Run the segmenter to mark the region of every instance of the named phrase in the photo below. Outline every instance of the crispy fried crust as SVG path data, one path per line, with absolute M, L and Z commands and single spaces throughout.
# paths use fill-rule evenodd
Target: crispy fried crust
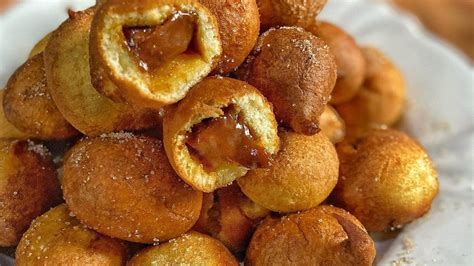
M 57 173 L 47 150 L 41 145 L 37 145 L 31 142 L 0 140 L 0 233 L 0 246 L 15 246 L 34 218 L 40 215 L 57 202 L 60 196 L 60 191 Z
M 329 99 L 336 80 L 336 66 L 334 58 L 325 42 L 300 28 L 292 27 L 284 27 L 277 29 L 272 29 L 261 35 L 249 64 L 243 67 L 241 77 L 262 92 L 274 106 L 278 121 L 298 132 L 309 135 L 317 133 L 319 129 L 319 118 L 323 111 L 325 106 Z
M 327 22 L 318 22 L 314 21 L 311 25 L 305 28 L 310 32 L 321 38 L 327 43 L 335 57 L 338 75 L 336 84 L 332 93 L 331 102 L 333 104 L 340 104 L 348 101 L 354 97 L 358 91 L 364 80 L 366 72 L 366 63 L 361 50 L 351 36 L 342 29 L 331 23 Z
M 405 84 L 403 76 L 399 69 L 392 63 L 390 59 L 379 50 L 375 48 L 366 47 L 362 49 L 367 65 L 366 77 L 362 87 L 352 100 L 343 104 L 336 106 L 337 110 L 346 123 L 348 135 L 355 136 L 363 135 L 367 130 L 384 126 L 392 126 L 399 120 L 405 108 L 406 92 Z
M 3 102 L 3 107 L 6 117 L 15 127 L 24 132 L 37 139 L 48 140 L 61 140 L 80 134 L 77 130 L 70 125 L 59 111 L 50 94 L 47 88 L 46 78 L 44 65 L 43 54 L 41 53 L 30 59 L 15 71 L 8 81 Z
M 125 129 L 133 130 L 153 127 L 156 123 L 158 111 L 147 109 L 134 109 L 131 105 L 116 103 L 98 93 L 93 87 L 90 80 L 88 44 L 90 24 L 94 13 L 94 9 L 89 9 L 83 12 L 71 13 L 71 17 L 54 32 L 44 52 L 46 73 L 49 91 L 60 112 L 74 127 L 84 134 L 93 136 Z
M 276 212 L 293 212 L 308 209 L 318 205 L 327 198 L 335 186 L 337 182 L 339 163 L 335 149 L 333 145 L 326 136 L 320 133 L 312 136 L 307 136 L 291 132 L 283 131 L 279 133 L 282 144 L 282 149 L 275 158 L 272 166 L 268 169 L 257 169 L 249 171 L 246 175 L 237 180 L 244 194 L 259 205 Z
M 243 63 L 245 59 L 253 49 L 259 34 L 260 26 L 259 11 L 255 0 L 229 0 L 225 1 L 207 0 L 198 0 L 216 16 L 219 27 L 223 53 L 220 61 L 215 72 L 222 74 L 229 73 Z
M 36 43 L 30 52 L 29 57 L 30 58 L 31 58 L 43 52 L 45 49 L 52 35 L 52 32 L 51 32 L 46 35 L 40 40 Z
M 26 133 L 22 132 L 19 130 L 6 119 L 5 114 L 3 108 L 3 100 L 5 92 L 5 90 L 0 90 L 0 139 L 11 139 L 24 140 L 30 138 L 31 136 Z
M 327 1 L 328 0 L 313 0 L 309 1 L 305 0 L 256 0 L 259 8 L 262 29 L 265 30 L 277 26 L 294 26 L 307 27 L 313 22 L 315 18 L 323 8 Z
M 190 88 L 209 74 L 215 67 L 219 61 L 222 50 L 219 34 L 219 29 L 216 19 L 209 10 L 194 0 L 110 0 L 100 6 L 92 24 L 90 43 L 90 60 L 92 83 L 98 91 L 116 101 L 123 102 L 156 108 L 175 103 L 185 97 Z M 124 26 L 149 26 L 160 25 L 174 13 L 172 12 L 194 13 L 197 17 L 195 39 L 199 50 L 199 54 L 184 53 L 169 61 L 157 69 L 144 73 L 140 68 L 124 43 L 126 41 L 122 30 Z
M 157 265 L 201 265 L 218 266 L 223 265 L 236 266 L 240 264 L 237 261 L 222 243 L 211 237 L 206 235 L 191 231 L 167 243 L 160 244 L 159 246 L 150 247 L 140 252 L 131 259 L 128 264 L 130 266 L 136 266 L 156 264 Z
M 330 206 L 320 206 L 301 213 L 293 214 L 280 218 L 267 218 L 257 229 L 247 251 L 245 265 L 360 265 L 372 266 L 375 256 L 375 248 L 374 243 L 365 229 L 356 218 L 344 210 Z
M 432 201 L 438 192 L 438 183 L 437 174 L 429 157 L 421 146 L 404 133 L 394 130 L 371 130 L 366 136 L 342 142 L 336 147 L 341 161 L 340 178 L 333 195 L 338 204 L 352 213 L 362 222 L 369 231 L 383 231 L 389 229 L 399 228 L 424 214 L 430 209 Z
M 127 252 L 125 244 L 118 240 L 101 235 L 85 227 L 76 219 L 72 215 L 64 203 L 52 209 L 35 220 L 22 238 L 16 252 L 16 265 L 69 265 L 73 266 L 86 265 L 124 265 L 127 257 Z
M 148 137 L 136 136 L 130 133 L 114 133 L 95 138 L 85 138 L 73 147 L 66 155 L 64 165 L 64 176 L 62 182 L 64 197 L 69 207 L 77 216 L 80 221 L 99 232 L 114 237 L 138 243 L 150 243 L 169 240 L 189 230 L 198 219 L 202 202 L 202 193 L 194 190 L 181 181 L 170 166 L 163 149 L 161 141 Z
M 185 143 L 186 135 L 191 132 L 193 126 L 198 124 L 205 119 L 218 117 L 224 114 L 222 108 L 232 105 L 239 109 L 248 127 L 252 130 L 255 137 L 270 155 L 276 154 L 279 149 L 279 141 L 277 133 L 277 124 L 271 107 L 265 98 L 258 90 L 246 83 L 235 79 L 216 77 L 211 77 L 205 79 L 193 88 L 185 99 L 178 104 L 176 108 L 166 114 L 164 118 L 164 141 L 165 149 L 172 166 L 181 178 L 196 189 L 205 192 L 211 192 L 218 188 L 225 186 L 246 173 L 248 169 L 239 165 L 232 165 L 209 173 L 205 171 L 201 163 L 192 158 Z
M 320 124 L 321 132 L 325 135 L 330 139 L 332 143 L 337 143 L 341 141 L 345 138 L 346 131 L 345 124 L 343 120 L 332 106 L 327 105 L 320 119 Z

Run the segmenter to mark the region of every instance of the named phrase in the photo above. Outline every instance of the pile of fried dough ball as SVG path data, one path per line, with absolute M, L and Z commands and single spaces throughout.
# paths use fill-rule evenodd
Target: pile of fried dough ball
M 393 128 L 405 111 L 406 91 L 402 73 L 383 52 L 373 47 L 360 47 L 348 33 L 334 24 L 316 18 L 327 1 L 275 0 L 104 0 L 84 11 L 69 11 L 69 18 L 35 45 L 26 62 L 15 71 L 0 94 L 0 247 L 16 247 L 16 265 L 237 265 L 242 261 L 247 265 L 372 265 L 377 251 L 369 232 L 395 231 L 427 213 L 438 192 L 437 173 L 425 150 L 408 135 Z

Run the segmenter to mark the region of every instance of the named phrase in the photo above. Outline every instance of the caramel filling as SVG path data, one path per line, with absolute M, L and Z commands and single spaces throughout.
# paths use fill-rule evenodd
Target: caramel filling
M 123 32 L 125 36 L 127 46 L 132 54 L 137 58 L 139 66 L 146 71 L 158 68 L 165 63 L 172 60 L 179 55 L 192 50 L 192 42 L 195 30 L 195 16 L 185 13 L 177 12 L 161 25 L 148 27 L 124 27 Z
M 214 171 L 230 163 L 238 164 L 250 169 L 254 169 L 260 167 L 266 167 L 270 166 L 271 157 L 257 141 L 237 110 L 233 107 L 229 107 L 224 110 L 225 114 L 220 117 L 206 120 L 193 127 L 193 130 L 187 137 L 186 143 L 192 155 L 202 163 L 206 171 Z

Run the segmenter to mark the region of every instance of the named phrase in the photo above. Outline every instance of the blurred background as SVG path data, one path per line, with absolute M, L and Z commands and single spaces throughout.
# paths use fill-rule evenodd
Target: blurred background
M 390 2 L 397 7 L 413 14 L 431 31 L 452 44 L 462 51 L 474 62 L 474 0 L 377 0 Z M 4 12 L 22 0 L 0 0 L 0 14 Z M 47 0 L 35 0 L 38 1 L 49 1 Z

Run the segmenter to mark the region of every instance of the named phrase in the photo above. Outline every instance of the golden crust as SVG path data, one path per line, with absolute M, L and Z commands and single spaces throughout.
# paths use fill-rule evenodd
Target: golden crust
M 268 169 L 257 169 L 249 171 L 245 176 L 238 179 L 238 183 L 245 195 L 258 204 L 266 208 L 276 212 L 293 212 L 308 209 L 317 206 L 327 198 L 335 186 L 337 182 L 339 163 L 335 149 L 333 145 L 326 136 L 320 133 L 312 136 L 306 136 L 291 132 L 283 131 L 279 133 L 282 144 L 282 148 L 275 158 L 272 166 Z
M 361 50 L 351 36 L 342 29 L 331 23 L 327 22 L 318 22 L 314 21 L 310 26 L 305 29 L 321 38 L 327 43 L 335 57 L 337 68 L 337 81 L 331 96 L 331 103 L 337 105 L 348 101 L 354 97 L 358 91 L 364 80 L 366 72 L 366 63 Z
M 30 52 L 29 57 L 30 58 L 31 58 L 43 52 L 45 49 L 52 35 L 52 32 L 51 32 L 46 35 L 40 40 L 36 43 Z
M 116 101 L 157 108 L 174 103 L 184 98 L 190 88 L 210 73 L 218 63 L 222 50 L 217 22 L 215 17 L 203 6 L 194 0 L 110 0 L 100 6 L 92 24 L 90 39 L 90 60 L 92 83 L 97 90 Z M 184 53 L 169 61 L 149 73 L 144 73 L 140 68 L 124 43 L 126 40 L 122 32 L 123 26 L 149 26 L 158 25 L 177 12 L 192 13 L 197 17 L 195 39 L 199 50 L 199 54 Z
M 44 52 L 47 80 L 50 93 L 59 110 L 68 121 L 77 129 L 86 135 L 93 136 L 126 129 L 133 130 L 153 127 L 156 123 L 158 111 L 147 109 L 138 110 L 127 104 L 115 103 L 98 93 L 93 87 L 90 80 L 88 44 L 90 24 L 94 13 L 94 9 L 89 9 L 83 12 L 71 13 L 71 17 L 54 32 Z
M 3 101 L 3 107 L 6 117 L 15 127 L 24 132 L 37 139 L 48 140 L 62 140 L 79 134 L 80 133 L 67 122 L 59 111 L 51 97 L 47 87 L 43 56 L 42 52 L 30 59 L 15 71 L 8 81 Z
M 346 123 L 348 135 L 354 136 L 363 135 L 367 130 L 384 126 L 392 126 L 399 120 L 405 108 L 406 92 L 405 84 L 403 76 L 399 69 L 380 51 L 375 48 L 366 47 L 362 49 L 367 65 L 366 78 L 360 90 L 352 100 L 343 104 L 336 106 L 337 110 Z
M 313 0 L 309 1 L 305 0 L 256 0 L 259 8 L 262 29 L 265 30 L 277 26 L 295 26 L 306 27 L 310 25 L 326 4 L 327 0 Z
M 191 231 L 167 243 L 160 244 L 159 246 L 150 247 L 140 252 L 131 259 L 128 263 L 129 266 L 136 266 L 156 264 L 157 265 L 201 265 L 218 266 L 223 265 L 236 266 L 240 264 L 225 247 L 222 243 L 206 235 Z
M 0 233 L 0 246 L 15 246 L 21 238 L 22 234 L 26 231 L 32 220 L 47 210 L 57 202 L 60 196 L 60 189 L 56 171 L 47 150 L 41 145 L 37 145 L 29 141 L 16 141 L 0 140 Z
M 320 206 L 301 213 L 291 215 L 281 218 L 267 218 L 257 229 L 247 251 L 245 265 L 345 265 L 361 265 L 371 266 L 374 260 L 376 249 L 372 240 L 365 229 L 356 218 L 344 210 L 330 206 Z
M 127 252 L 125 244 L 118 240 L 103 236 L 83 226 L 78 220 L 73 217 L 65 204 L 62 204 L 52 209 L 35 220 L 22 238 L 16 252 L 16 265 L 69 265 L 73 266 L 86 265 L 124 265 L 127 257 Z
M 330 100 L 330 95 L 336 81 L 336 66 L 334 58 L 325 42 L 300 28 L 292 27 L 283 27 L 278 29 L 272 29 L 261 35 L 252 57 L 248 65 L 244 66 L 242 78 L 260 90 L 274 106 L 277 119 L 285 125 L 290 127 L 297 132 L 309 135 L 317 133 L 319 120 L 326 104 Z
M 216 16 L 219 28 L 223 52 L 219 63 L 215 72 L 222 74 L 229 73 L 242 64 L 254 47 L 258 38 L 260 29 L 260 21 L 258 7 L 255 0 L 231 0 L 225 1 L 203 0 L 198 1 L 205 6 Z
M 148 137 L 137 136 L 130 133 L 113 133 L 95 138 L 86 138 L 71 148 L 65 157 L 64 168 L 64 176 L 62 182 L 64 197 L 68 205 L 80 221 L 97 231 L 106 235 L 138 243 L 150 243 L 167 240 L 176 237 L 190 229 L 198 219 L 202 202 L 202 193 L 194 190 L 179 179 L 169 164 L 162 146 L 161 141 Z
M 5 92 L 5 90 L 0 90 L 0 139 L 13 139 L 24 140 L 32 137 L 26 133 L 22 132 L 19 130 L 6 119 L 5 114 L 3 108 L 3 100 Z
M 340 178 L 333 195 L 338 204 L 349 211 L 361 221 L 369 231 L 383 231 L 389 229 L 399 228 L 426 213 L 430 208 L 432 201 L 438 192 L 438 183 L 437 174 L 429 157 L 421 146 L 404 133 L 394 130 L 371 130 L 366 136 L 351 140 L 344 141 L 336 147 L 341 161 Z
M 321 132 L 325 135 L 330 139 L 332 143 L 337 143 L 341 141 L 345 138 L 346 131 L 345 124 L 343 120 L 339 115 L 335 109 L 329 105 L 327 105 L 323 113 L 320 118 L 320 124 Z
M 172 166 L 181 178 L 196 189 L 206 192 L 211 192 L 218 188 L 225 186 L 246 173 L 248 169 L 239 165 L 231 165 L 209 173 L 205 171 L 201 163 L 192 158 L 185 143 L 186 135 L 191 131 L 193 126 L 198 124 L 205 119 L 218 117 L 224 114 L 222 108 L 232 105 L 239 109 L 248 127 L 252 130 L 255 137 L 270 155 L 276 154 L 279 149 L 279 141 L 277 133 L 277 124 L 270 105 L 258 90 L 244 82 L 234 79 L 218 77 L 211 77 L 203 80 L 191 90 L 186 98 L 182 101 L 171 111 L 164 115 L 164 141 L 165 149 Z

